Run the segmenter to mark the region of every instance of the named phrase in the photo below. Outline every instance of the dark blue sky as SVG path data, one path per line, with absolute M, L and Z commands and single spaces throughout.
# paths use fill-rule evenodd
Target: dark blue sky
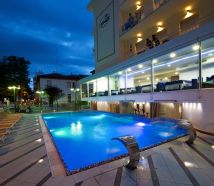
M 51 73 L 54 71 L 65 74 L 88 74 L 94 67 L 94 62 L 92 48 L 93 50 L 93 37 L 92 33 L 93 29 L 93 21 L 92 14 L 87 9 L 88 0 L 0 0 L 0 56 L 4 56 L 13 55 L 22 56 L 31 61 L 30 72 L 31 76 L 35 74 L 35 72 L 41 71 L 45 73 Z

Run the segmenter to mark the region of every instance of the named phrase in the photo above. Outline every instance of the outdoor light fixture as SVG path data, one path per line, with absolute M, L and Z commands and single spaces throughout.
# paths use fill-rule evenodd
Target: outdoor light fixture
M 81 90 L 78 88 L 74 89 L 76 88 L 74 88 L 69 89 L 73 92 L 79 92 Z
M 7 88 L 11 90 L 12 88 L 13 90 L 18 89 L 19 91 L 20 87 L 21 86 L 15 87 L 17 86 L 10 86 Z
M 41 113 L 42 111 L 42 96 L 45 92 L 42 90 L 37 90 L 36 92 L 39 96 L 40 100 L 39 104 L 40 108 Z
M 186 9 L 186 14 L 184 18 L 186 19 L 187 18 L 191 17 L 193 14 L 191 10 L 191 7 L 189 5 Z
M 158 22 L 157 25 L 157 32 L 162 32 L 160 31 L 164 30 L 163 23 L 162 22 Z
M 36 91 L 37 94 L 44 94 L 44 91 Z
M 45 159 L 42 159 L 38 160 L 38 163 L 42 163 L 44 160 Z
M 34 141 L 38 142 L 41 142 L 43 140 L 40 138 Z
M 74 108 L 76 111 L 77 107 L 77 96 L 79 95 L 80 89 L 78 88 L 71 88 L 70 91 L 74 93 Z
M 20 88 L 20 86 L 15 87 L 17 86 L 9 86 L 8 88 L 9 90 L 13 90 L 14 104 L 14 108 L 16 113 L 16 89 L 19 90 Z
M 130 72 L 133 70 L 130 68 L 128 68 L 127 71 Z

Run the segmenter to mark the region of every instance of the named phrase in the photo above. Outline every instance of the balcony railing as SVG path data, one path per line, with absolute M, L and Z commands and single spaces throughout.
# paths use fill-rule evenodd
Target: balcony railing
M 145 14 L 145 12 L 143 8 L 143 6 L 139 9 L 134 12 L 135 15 L 133 16 L 132 14 L 132 18 L 130 15 L 129 17 L 122 26 L 121 30 L 121 34 L 120 36 L 124 35 L 126 33 L 140 23 L 145 19 L 155 12 L 156 11 L 161 7 L 170 1 L 171 0 L 159 0 L 161 1 L 157 1 L 157 3 L 154 3 L 153 11 L 149 13 Z M 122 2 L 125 3 L 125 2 L 126 1 Z

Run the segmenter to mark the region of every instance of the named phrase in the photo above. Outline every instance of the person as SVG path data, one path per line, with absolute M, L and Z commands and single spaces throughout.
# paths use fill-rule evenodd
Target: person
M 150 113 L 146 112 L 146 117 L 149 118 L 149 114 Z
M 134 18 L 130 12 L 129 14 L 128 22 L 130 27 L 131 29 L 134 25 Z
M 137 107 L 136 110 L 137 108 L 137 113 L 140 114 L 140 105 L 138 103 L 136 106 Z
M 137 25 L 139 22 L 141 18 L 140 16 L 141 16 L 139 12 L 136 12 L 135 14 L 135 18 L 134 25 Z
M 146 45 L 149 49 L 153 48 L 153 46 L 152 42 L 148 37 L 146 40 Z
M 152 35 L 152 38 L 153 46 L 157 46 L 160 45 L 160 42 L 156 35 Z
M 145 118 L 145 112 L 146 112 L 145 108 L 145 104 L 143 104 L 142 109 L 142 113 Z

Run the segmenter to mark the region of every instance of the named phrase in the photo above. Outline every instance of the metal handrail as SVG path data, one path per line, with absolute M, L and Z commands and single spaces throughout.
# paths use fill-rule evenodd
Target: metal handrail
M 189 135 L 188 139 L 187 139 L 186 143 L 191 144 L 193 144 L 197 136 L 196 133 L 196 131 L 193 126 L 189 121 L 185 120 L 178 120 L 178 122 L 176 124 L 181 127 L 184 128 L 188 129 Z
M 140 150 L 138 144 L 136 140 L 133 136 L 121 136 L 123 137 L 118 137 L 111 139 L 113 140 L 117 140 L 119 141 L 127 148 L 129 156 L 130 157 L 129 162 L 126 166 L 127 168 L 132 170 L 135 169 L 136 169 L 140 159 Z

